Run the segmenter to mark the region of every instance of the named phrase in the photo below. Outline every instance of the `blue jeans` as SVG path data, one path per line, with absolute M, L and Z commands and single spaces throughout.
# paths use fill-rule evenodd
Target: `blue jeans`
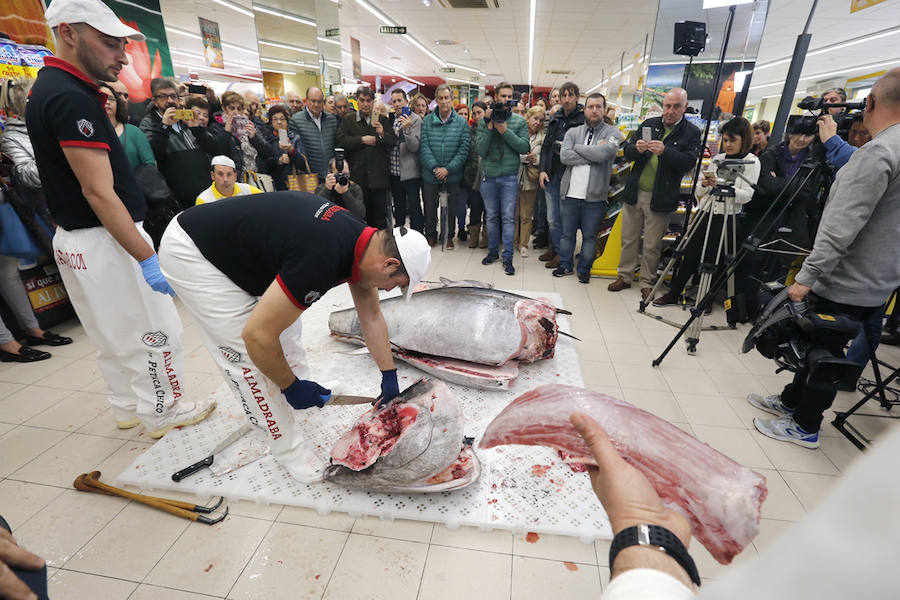
M 552 176 L 546 184 L 546 216 L 548 223 L 549 240 L 552 248 L 558 252 L 560 249 L 562 233 L 562 225 L 560 211 L 560 190 L 562 174 Z
M 582 232 L 582 243 L 577 266 L 578 274 L 589 275 L 593 263 L 595 259 L 598 233 L 607 212 L 608 206 L 606 201 L 592 202 L 567 197 L 562 200 L 561 207 L 561 238 L 558 253 L 560 257 L 560 267 L 567 269 L 573 269 L 573 255 L 577 231 L 580 225 Z
M 502 222 L 502 237 L 503 247 L 502 261 L 506 263 L 512 261 L 514 245 L 516 203 L 518 191 L 517 175 L 509 175 L 493 178 L 484 178 L 481 184 L 481 195 L 484 201 L 488 235 L 488 245 L 489 255 L 498 256 Z
M 865 366 L 871 359 L 871 353 L 878 347 L 881 335 L 883 314 L 882 311 L 877 311 L 870 316 L 862 321 L 859 333 L 852 342 L 846 354 L 846 358 L 860 365 Z M 870 342 L 872 347 L 870 352 Z
M 410 228 L 423 232 L 424 221 L 420 198 L 422 179 L 418 178 L 401 181 L 399 176 L 391 175 L 391 192 L 393 200 L 394 226 L 405 226 L 407 214 L 410 220 Z

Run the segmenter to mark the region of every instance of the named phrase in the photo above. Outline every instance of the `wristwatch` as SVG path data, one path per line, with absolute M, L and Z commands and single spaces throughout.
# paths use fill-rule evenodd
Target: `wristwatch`
M 683 544 L 677 536 L 669 530 L 660 526 L 649 524 L 643 524 L 627 528 L 619 532 L 614 538 L 609 551 L 609 563 L 611 571 L 618 552 L 628 547 L 636 545 L 653 547 L 664 552 L 676 561 L 687 573 L 692 582 L 699 587 L 701 582 L 698 570 L 694 561 Z

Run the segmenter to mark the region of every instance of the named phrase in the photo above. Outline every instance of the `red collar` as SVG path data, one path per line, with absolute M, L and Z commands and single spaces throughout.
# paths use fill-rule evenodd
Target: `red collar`
M 359 264 L 366 249 L 372 237 L 377 231 L 377 229 L 372 227 L 366 227 L 356 241 L 354 253 L 354 259 L 352 267 L 351 283 L 359 282 L 360 278 Z

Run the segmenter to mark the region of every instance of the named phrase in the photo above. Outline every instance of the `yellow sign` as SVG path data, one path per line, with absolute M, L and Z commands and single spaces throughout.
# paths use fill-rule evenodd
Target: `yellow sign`
M 39 68 L 14 65 L 0 64 L 0 79 L 5 78 L 13 78 L 21 76 L 25 76 L 33 78 L 36 78 Z
M 817 313 L 817 316 L 823 320 L 827 321 L 831 321 L 833 322 L 837 320 L 834 316 L 830 315 Z
M 886 0 L 851 0 L 851 5 L 850 10 L 851 14 L 881 3 Z
M 41 312 L 64 301 L 68 298 L 66 291 L 62 283 L 54 283 L 54 284 L 27 292 L 33 308 L 36 312 Z

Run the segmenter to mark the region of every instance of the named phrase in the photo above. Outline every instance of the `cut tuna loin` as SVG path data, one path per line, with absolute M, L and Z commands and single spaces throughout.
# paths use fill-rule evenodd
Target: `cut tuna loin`
M 621 456 L 645 475 L 668 507 L 681 513 L 689 520 L 694 535 L 721 564 L 728 564 L 758 533 L 761 506 L 767 495 L 766 481 L 763 476 L 739 464 L 675 426 L 626 402 L 581 388 L 561 385 L 543 385 L 523 394 L 503 409 L 489 425 L 478 446 L 483 449 L 508 444 L 543 445 L 567 452 L 566 462 L 595 464 L 588 447 L 569 421 L 570 415 L 577 412 L 587 414 L 600 424 Z
M 372 409 L 363 414 L 356 424 L 337 441 L 332 451 L 331 457 L 334 464 L 341 464 L 352 470 L 357 471 L 367 468 L 382 456 L 388 454 L 398 442 L 403 434 L 416 422 L 421 408 L 415 404 L 400 404 L 396 403 L 380 410 Z

